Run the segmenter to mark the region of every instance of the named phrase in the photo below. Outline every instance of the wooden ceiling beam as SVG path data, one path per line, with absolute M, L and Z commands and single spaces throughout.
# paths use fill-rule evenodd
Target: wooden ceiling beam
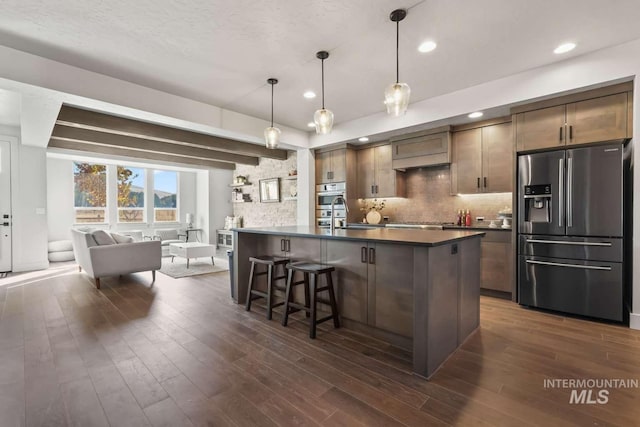
M 178 163 L 188 165 L 205 166 L 203 167 L 231 170 L 235 170 L 235 163 L 230 163 L 192 157 L 184 157 L 179 155 L 158 153 L 120 148 L 118 147 L 101 145 L 93 143 L 55 139 L 50 139 L 48 146 L 50 148 L 56 148 L 77 151 L 135 158 L 140 159 L 166 162 L 174 164 Z
M 264 146 L 186 130 L 174 128 L 168 126 L 141 121 L 73 107 L 66 105 L 62 105 L 56 124 L 66 126 L 97 130 L 104 132 L 148 139 L 177 144 L 188 144 L 197 145 L 207 148 L 232 153 L 283 160 L 287 160 L 287 151 L 280 149 L 269 149 Z
M 259 165 L 259 157 L 248 156 L 236 154 L 187 145 L 167 143 L 143 138 L 100 132 L 93 130 L 55 125 L 51 139 L 60 139 L 91 143 L 149 152 L 154 152 L 166 154 L 171 154 L 189 157 L 251 165 Z

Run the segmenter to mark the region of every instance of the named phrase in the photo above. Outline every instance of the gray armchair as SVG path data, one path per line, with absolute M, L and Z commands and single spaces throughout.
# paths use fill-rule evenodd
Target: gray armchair
M 172 243 L 181 243 L 186 241 L 186 234 L 181 234 L 178 229 L 159 229 L 155 231 L 154 240 L 161 240 L 162 254 L 163 257 L 169 256 L 169 245 Z

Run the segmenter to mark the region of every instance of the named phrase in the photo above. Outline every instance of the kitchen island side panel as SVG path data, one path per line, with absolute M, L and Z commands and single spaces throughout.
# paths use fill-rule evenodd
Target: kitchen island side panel
M 459 280 L 458 311 L 458 347 L 479 327 L 480 321 L 480 288 L 481 266 L 480 262 L 481 246 L 481 239 L 469 239 L 459 243 L 460 255 L 458 269 Z

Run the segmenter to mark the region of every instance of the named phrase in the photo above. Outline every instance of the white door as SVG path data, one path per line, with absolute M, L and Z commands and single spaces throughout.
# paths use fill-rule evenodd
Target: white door
M 0 272 L 4 272 L 11 271 L 12 267 L 11 248 L 11 226 L 12 222 L 11 213 L 11 197 L 10 174 L 10 143 L 6 141 L 0 141 Z

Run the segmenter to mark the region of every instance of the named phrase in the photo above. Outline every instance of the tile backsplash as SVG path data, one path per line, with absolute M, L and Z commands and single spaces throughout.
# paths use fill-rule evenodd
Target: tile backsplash
M 233 203 L 233 215 L 243 217 L 244 227 L 265 227 L 291 225 L 295 225 L 297 217 L 297 201 L 284 199 L 290 195 L 290 186 L 296 185 L 296 181 L 282 179 L 288 177 L 290 171 L 295 170 L 297 166 L 297 156 L 295 152 L 289 152 L 288 159 L 283 161 L 265 158 L 261 158 L 258 166 L 237 164 L 233 175 L 234 179 L 240 175 L 247 177 L 252 186 L 242 187 L 243 192 L 250 194 L 252 202 L 246 203 Z M 281 201 L 276 203 L 261 203 L 259 195 L 259 180 L 271 178 L 281 178 L 280 185 Z
M 387 198 L 381 214 L 389 217 L 389 222 L 454 222 L 459 209 L 469 209 L 474 223 L 477 216 L 484 216 L 486 221 L 497 218 L 498 212 L 506 206 L 512 207 L 512 193 L 495 193 L 454 196 L 450 195 L 450 171 L 449 166 L 412 169 L 406 172 L 407 198 Z

